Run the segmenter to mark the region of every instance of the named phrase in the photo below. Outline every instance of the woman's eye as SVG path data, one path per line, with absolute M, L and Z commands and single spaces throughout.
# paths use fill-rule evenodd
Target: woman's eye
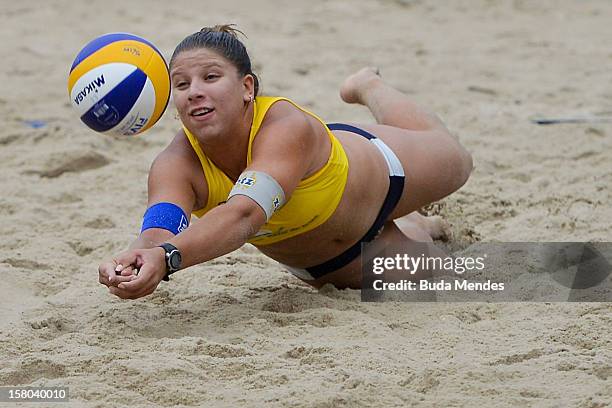
M 183 88 L 187 86 L 187 83 L 183 81 L 179 82 L 176 85 L 177 88 Z
M 216 74 L 210 74 L 206 75 L 205 79 L 207 80 L 211 80 L 216 78 L 219 76 Z

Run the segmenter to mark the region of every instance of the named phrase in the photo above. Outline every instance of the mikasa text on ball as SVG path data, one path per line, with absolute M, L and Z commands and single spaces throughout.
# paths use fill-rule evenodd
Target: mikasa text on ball
M 138 36 L 126 33 L 110 33 L 94 39 L 81 50 L 72 64 L 68 80 L 68 90 L 73 107 L 77 110 L 82 121 L 90 128 L 100 133 L 119 135 L 134 135 L 142 132 L 154 125 L 165 111 L 170 96 L 170 83 L 167 65 L 161 54 L 153 44 Z

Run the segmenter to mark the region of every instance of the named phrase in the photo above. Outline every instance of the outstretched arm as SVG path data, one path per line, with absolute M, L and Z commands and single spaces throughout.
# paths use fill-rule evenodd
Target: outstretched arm
M 239 248 L 264 225 L 266 218 L 265 214 L 261 207 L 247 196 L 234 196 L 225 203 L 213 209 L 196 221 L 185 231 L 172 238 L 168 242 L 180 249 L 182 256 L 181 268 L 183 269 L 213 259 L 231 252 Z
M 160 202 L 170 202 L 180 207 L 186 214 L 191 214 L 195 201 L 195 195 L 189 176 L 190 171 L 179 144 L 175 141 L 154 160 L 149 173 L 148 190 L 148 207 Z M 99 265 L 99 282 L 111 288 L 133 279 L 134 268 L 128 263 L 123 263 L 118 260 L 122 254 L 118 254 Z M 174 234 L 166 229 L 158 228 L 151 228 L 142 231 L 136 239 L 130 245 L 128 250 L 152 248 L 172 238 Z
M 201 218 L 193 222 L 187 229 L 165 241 L 173 245 L 179 249 L 182 255 L 181 269 L 221 256 L 241 247 L 247 240 L 265 221 L 265 214 L 262 209 L 249 198 L 242 196 L 235 196 L 225 204 L 217 207 Z M 111 293 L 125 299 L 136 299 L 153 293 L 166 274 L 165 251 L 161 248 L 156 246 L 149 249 L 138 249 L 126 251 L 115 258 L 117 263 L 139 269 L 138 275 L 122 281 L 115 286 L 109 287 Z
M 266 213 L 258 203 L 249 197 L 241 195 L 232 196 L 226 203 L 215 208 L 193 223 L 185 230 L 167 241 L 179 249 L 182 256 L 181 269 L 207 261 L 231 252 L 240 247 L 266 223 Z M 283 190 L 287 201 L 299 182 L 308 171 L 314 156 L 314 149 L 303 147 L 313 145 L 306 140 L 313 137 L 312 130 L 304 121 L 301 126 L 299 121 L 290 121 L 290 127 L 283 121 L 260 129 L 257 142 L 257 149 L 253 149 L 253 161 L 247 170 L 251 170 L 264 172 L 276 180 Z M 133 299 L 148 295 L 153 292 L 166 273 L 164 250 L 159 248 L 128 251 L 116 261 L 133 265 L 140 269 L 138 276 L 129 282 L 123 282 L 115 288 L 111 288 L 112 293 L 122 298 Z M 270 137 L 280 133 L 284 137 Z

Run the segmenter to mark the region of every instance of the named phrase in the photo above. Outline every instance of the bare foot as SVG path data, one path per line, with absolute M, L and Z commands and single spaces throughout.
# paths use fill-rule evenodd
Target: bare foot
M 449 223 L 440 216 L 436 215 L 437 216 L 429 216 L 424 218 L 427 222 L 430 236 L 435 240 L 440 240 L 446 242 L 450 240 L 451 236 L 451 229 Z
M 366 67 L 351 75 L 345 79 L 340 89 L 340 95 L 343 101 L 351 104 L 356 103 L 365 105 L 363 98 L 363 90 L 375 82 L 381 80 L 379 69 L 375 67 Z
M 450 239 L 451 233 L 450 225 L 440 216 L 424 216 L 416 212 L 414 212 L 394 220 L 395 224 L 405 233 L 409 231 L 413 233 L 417 229 L 421 230 L 434 240 L 440 240 L 446 242 Z

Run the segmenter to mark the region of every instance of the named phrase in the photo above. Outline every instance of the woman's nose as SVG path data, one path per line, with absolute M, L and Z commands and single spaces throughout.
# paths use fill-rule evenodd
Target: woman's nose
M 188 94 L 188 98 L 190 101 L 200 99 L 204 97 L 204 89 L 203 84 L 201 81 L 195 80 L 196 81 L 192 81 L 190 85 Z

